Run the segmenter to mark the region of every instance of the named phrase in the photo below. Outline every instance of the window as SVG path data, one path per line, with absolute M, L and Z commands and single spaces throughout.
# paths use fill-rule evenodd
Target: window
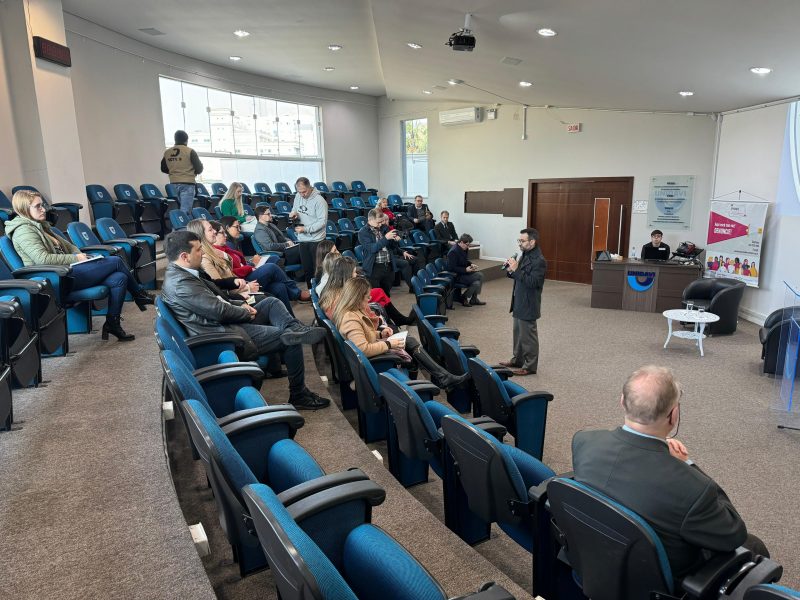
M 320 138 L 319 107 L 298 104 L 204 87 L 164 77 L 159 77 L 165 146 L 174 145 L 174 131 L 181 129 L 186 131 L 189 137 L 189 146 L 196 150 L 204 164 L 204 172 L 197 179 L 203 183 L 243 181 L 249 184 L 263 181 L 274 187 L 274 182 L 285 181 L 291 185 L 299 176 L 306 176 L 313 181 L 323 180 L 323 161 Z
M 428 196 L 428 133 L 427 118 L 401 121 L 403 136 L 403 166 L 405 197 L 412 197 L 417 195 Z

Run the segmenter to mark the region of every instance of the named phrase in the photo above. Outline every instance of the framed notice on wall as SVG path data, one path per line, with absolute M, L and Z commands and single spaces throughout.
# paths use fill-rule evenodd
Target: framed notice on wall
M 694 176 L 655 176 L 650 178 L 650 194 L 647 211 L 649 227 L 665 230 L 689 230 L 691 223 Z

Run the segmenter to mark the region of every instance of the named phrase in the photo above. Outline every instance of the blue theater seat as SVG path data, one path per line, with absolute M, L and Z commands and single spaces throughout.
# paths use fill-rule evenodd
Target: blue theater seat
M 21 388 L 38 385 L 42 380 L 38 334 L 32 330 L 25 316 L 24 310 L 20 301 L 16 296 L 6 295 L 5 291 L 0 291 L 0 324 L 3 330 L 0 336 L 5 341 L 0 348 L 0 363 L 11 366 L 12 386 Z
M 139 255 L 138 264 L 131 269 L 137 281 L 144 285 L 150 283 L 152 288 L 156 270 L 146 260 L 146 255 L 142 256 L 138 251 L 130 253 L 130 246 L 126 244 L 102 244 L 89 226 L 81 222 L 72 222 L 68 228 L 69 236 L 73 243 L 83 252 L 105 256 L 119 256 L 131 268 L 131 262 L 134 258 L 133 254 Z
M 353 219 L 353 220 L 356 230 L 360 230 L 362 228 L 367 225 L 367 221 L 366 217 L 362 216 L 358 216 Z
M 196 207 L 192 209 L 192 219 L 198 219 L 213 220 L 214 218 L 209 212 L 206 208 L 200 207 Z
M 96 220 L 96 228 L 99 236 L 104 244 L 112 245 L 120 248 L 125 252 L 128 263 L 131 267 L 137 279 L 145 289 L 156 289 L 156 243 L 158 236 L 154 234 L 143 233 L 124 236 L 124 232 L 120 225 L 112 218 L 101 218 Z
M 331 367 L 333 382 L 338 384 L 343 410 L 349 410 L 357 407 L 357 398 L 354 390 L 350 387 L 353 380 L 353 376 L 343 350 L 344 341 L 335 325 L 325 315 L 319 306 L 318 299 L 314 300 L 315 292 L 311 292 L 318 324 L 326 329 L 325 348 Z
M 396 194 L 390 194 L 387 198 L 389 208 L 394 212 L 397 210 L 403 210 L 403 205 L 402 200 L 400 196 Z
M 0 189 L 0 220 L 4 223 L 10 219 L 15 214 L 13 208 L 12 204 L 8 197 Z
M 163 229 L 163 206 L 140 199 L 134 188 L 128 184 L 116 184 L 113 189 L 118 203 L 124 203 L 129 205 L 134 214 L 136 226 L 136 231 L 140 233 L 164 234 Z
M 97 184 L 86 185 L 86 194 L 90 204 L 95 223 L 102 218 L 107 218 L 115 220 L 120 225 L 120 235 L 116 237 L 131 236 L 135 234 L 137 230 L 136 226 L 135 211 L 132 205 L 128 203 L 116 202 L 112 196 L 105 187 Z
M 426 316 L 442 316 L 446 315 L 446 302 L 443 294 L 436 292 L 426 291 L 423 283 L 417 275 L 411 277 L 412 288 L 416 298 L 417 304 L 422 312 Z
M 542 391 L 529 392 L 522 387 L 507 379 L 511 374 L 510 370 L 490 366 L 475 357 L 468 360 L 469 368 L 473 381 L 478 392 L 478 406 L 477 414 L 489 416 L 506 427 L 515 439 L 515 445 L 537 459 L 542 460 L 548 405 L 553 399 L 552 393 Z
M 179 204 L 177 200 L 173 198 L 172 199 L 163 194 L 156 185 L 149 183 L 145 183 L 140 185 L 141 196 L 144 201 L 149 202 L 158 210 L 161 218 L 162 226 L 162 232 L 165 236 L 171 229 L 171 224 L 169 218 L 169 211 L 179 208 Z
M 800 599 L 800 591 L 790 589 L 783 586 L 771 584 L 761 584 L 749 588 L 745 593 L 744 600 L 793 600 Z
M 109 288 L 103 285 L 72 291 L 69 275 L 71 271 L 71 266 L 34 265 L 26 267 L 17 253 L 10 239 L 3 235 L 0 239 L 0 251 L 5 262 L 12 271 L 15 278 L 26 279 L 47 279 L 53 287 L 60 306 L 67 308 L 67 324 L 69 333 L 90 333 L 92 326 L 92 305 L 96 302 L 100 303 L 105 301 L 109 294 Z M 104 310 L 98 310 L 96 314 L 103 314 Z
M 48 211 L 48 220 L 54 225 L 62 230 L 66 228 L 70 222 L 78 221 L 80 211 L 83 207 L 81 204 L 73 202 L 57 202 L 53 203 L 49 202 L 48 198 L 33 186 L 23 185 L 12 187 L 12 195 L 20 190 L 29 190 L 35 192 L 40 195 L 47 205 Z M 2 208 L 3 204 L 0 204 L 0 208 Z
M 174 209 L 169 212 L 169 216 L 173 232 L 185 229 L 191 219 L 186 213 L 185 211 L 178 209 Z M 218 210 L 218 207 L 215 207 L 215 210 Z

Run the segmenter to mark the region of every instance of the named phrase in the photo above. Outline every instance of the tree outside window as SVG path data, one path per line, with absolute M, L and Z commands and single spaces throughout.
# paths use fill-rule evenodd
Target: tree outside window
M 428 127 L 427 118 L 402 121 L 403 141 L 403 165 L 405 197 L 411 197 L 417 195 L 428 196 Z

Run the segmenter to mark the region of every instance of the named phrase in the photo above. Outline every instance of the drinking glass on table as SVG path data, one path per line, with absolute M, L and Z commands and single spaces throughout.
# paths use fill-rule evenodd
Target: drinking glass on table
M 686 305 L 687 312 L 688 311 L 692 311 L 694 307 L 694 303 L 692 301 L 688 301 Z

